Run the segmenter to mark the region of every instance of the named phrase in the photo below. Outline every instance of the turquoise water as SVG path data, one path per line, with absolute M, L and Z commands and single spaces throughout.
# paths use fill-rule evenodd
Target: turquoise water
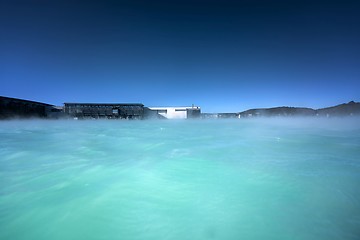
M 0 122 L 0 239 L 174 239 L 325 239 L 360 239 L 360 123 L 359 119 L 294 119 L 171 121 L 26 121 Z

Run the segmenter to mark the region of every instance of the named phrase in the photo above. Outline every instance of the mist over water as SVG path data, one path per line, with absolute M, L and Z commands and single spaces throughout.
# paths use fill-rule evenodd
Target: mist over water
M 172 121 L 0 121 L 0 239 L 212 239 L 360 239 L 360 122 L 358 118 L 331 119 L 307 118 L 285 119 L 275 118 L 271 119 Z

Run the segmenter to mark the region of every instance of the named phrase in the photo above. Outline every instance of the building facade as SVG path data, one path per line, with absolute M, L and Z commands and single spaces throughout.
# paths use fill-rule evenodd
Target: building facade
M 33 101 L 21 99 L 6 97 L 0 96 L 0 119 L 19 118 L 47 118 L 52 111 L 54 111 L 53 106 L 49 104 Z
M 201 114 L 201 110 L 200 107 L 197 107 L 193 106 L 191 107 L 149 107 L 150 110 L 156 113 L 160 116 L 167 119 L 185 119 L 196 118 L 200 118 Z
M 64 103 L 64 110 L 67 115 L 71 117 L 82 119 L 90 118 L 95 119 L 142 119 L 144 115 L 144 105 L 139 103 Z
M 201 118 L 201 108 L 196 106 L 188 107 L 144 107 L 144 105 L 140 103 L 64 103 L 64 106 L 56 106 L 49 104 L 38 102 L 20 99 L 5 97 L 0 96 L 0 119 L 21 118 L 37 118 L 60 119 L 66 118 L 83 119 L 165 119 L 182 119 Z

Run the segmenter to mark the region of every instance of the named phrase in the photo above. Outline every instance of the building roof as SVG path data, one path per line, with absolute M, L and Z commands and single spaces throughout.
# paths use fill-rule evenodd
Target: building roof
M 21 99 L 8 97 L 0 96 L 0 100 L 16 101 L 26 103 L 36 104 L 46 106 L 53 106 L 53 105 L 45 103 L 33 101 Z
M 182 109 L 186 110 L 188 109 L 192 109 L 197 110 L 195 109 L 199 109 L 201 108 L 197 106 L 181 107 L 176 107 L 172 106 L 170 107 L 148 107 L 149 109 L 154 110 L 158 110 L 173 109 Z
M 96 106 L 100 105 L 103 106 L 144 106 L 143 104 L 139 103 L 77 103 L 71 102 L 73 103 L 64 103 L 64 105 L 87 105 Z

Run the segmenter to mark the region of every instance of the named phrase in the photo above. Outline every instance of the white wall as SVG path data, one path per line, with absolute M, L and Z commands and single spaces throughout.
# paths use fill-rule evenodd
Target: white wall
M 187 109 L 191 109 L 193 107 L 150 107 L 149 109 L 156 111 L 158 111 L 160 115 L 164 116 L 165 118 L 172 119 L 186 119 L 187 117 Z M 166 114 L 165 112 L 166 110 Z

